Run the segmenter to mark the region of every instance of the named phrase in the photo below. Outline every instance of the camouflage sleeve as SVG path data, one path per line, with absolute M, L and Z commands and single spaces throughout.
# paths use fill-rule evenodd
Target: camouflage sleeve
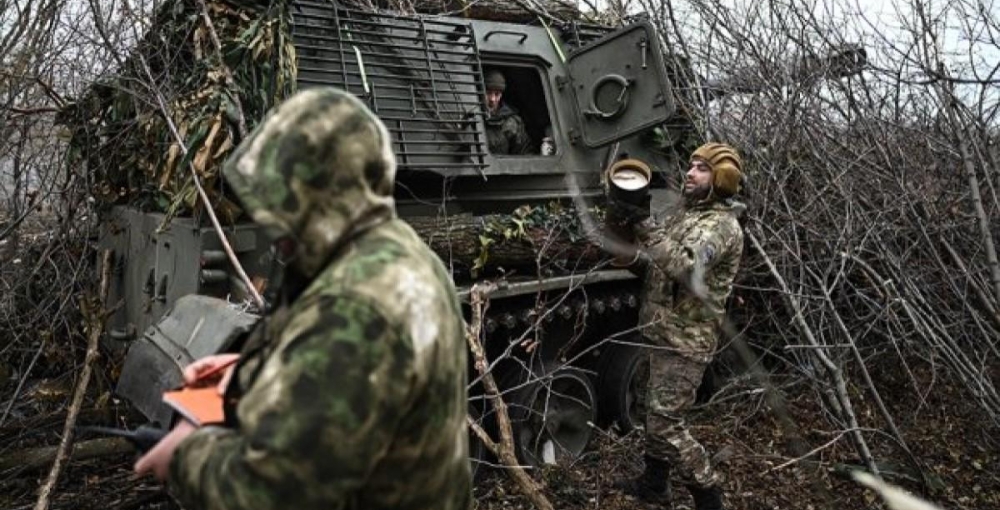
M 726 216 L 710 216 L 694 226 L 680 240 L 666 239 L 649 247 L 643 258 L 649 263 L 653 264 L 675 281 L 687 281 L 692 274 L 709 269 L 720 259 L 721 255 L 731 250 L 739 238 L 738 225 L 733 218 Z
M 324 296 L 301 308 L 280 335 L 278 346 L 266 360 L 258 376 L 238 405 L 239 430 L 205 428 L 191 435 L 178 449 L 171 464 L 169 485 L 184 507 L 217 510 L 248 508 L 263 510 L 303 507 L 345 508 L 389 447 L 417 383 L 412 343 L 369 302 L 363 299 L 340 296 Z
M 518 115 L 512 115 L 509 119 L 510 124 L 509 133 L 511 154 L 520 155 L 529 154 L 533 152 L 532 142 L 527 133 L 523 119 Z
M 644 278 L 652 261 L 649 250 L 642 247 L 652 244 L 655 237 L 662 232 L 663 226 L 658 223 L 651 217 L 648 217 L 632 225 L 632 231 L 636 240 L 636 244 L 634 257 L 631 261 L 625 268 L 640 278 Z

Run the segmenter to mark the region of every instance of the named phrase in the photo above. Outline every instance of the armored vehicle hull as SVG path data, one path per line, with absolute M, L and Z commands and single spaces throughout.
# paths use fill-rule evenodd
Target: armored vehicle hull
M 592 242 L 607 188 L 603 171 L 626 159 L 653 171 L 647 176 L 655 205 L 668 202 L 667 180 L 682 167 L 665 151 L 649 148 L 648 130 L 678 117 L 675 95 L 653 26 L 643 22 L 617 30 L 575 24 L 553 27 L 442 17 L 393 15 L 355 10 L 328 2 L 297 0 L 290 5 L 297 87 L 334 86 L 358 95 L 383 121 L 391 133 L 399 167 L 395 195 L 400 216 L 412 224 L 451 269 L 464 300 L 476 282 L 488 279 L 497 283 L 483 325 L 487 352 L 510 408 L 521 458 L 530 463 L 554 462 L 583 452 L 596 422 L 629 428 L 639 426 L 643 372 L 637 330 L 638 282 L 626 271 L 608 269 L 607 257 Z M 239 331 L 254 320 L 251 312 L 212 322 L 211 335 L 197 315 L 177 313 L 178 308 L 192 309 L 191 294 L 217 298 L 203 310 L 239 307 L 249 300 L 249 290 L 222 249 L 224 236 L 255 287 L 266 285 L 272 263 L 268 245 L 252 222 L 236 220 L 217 231 L 200 220 L 139 211 L 135 206 L 117 206 L 104 214 L 100 244 L 115 253 L 116 268 L 111 303 L 122 303 L 109 323 L 109 339 L 131 344 L 118 392 L 163 426 L 169 418 L 157 399 L 160 391 L 177 382 L 180 368 L 194 357 L 227 347 L 231 332 L 219 335 L 225 324 Z M 527 154 L 496 154 L 489 152 L 484 69 L 500 70 L 506 77 L 505 103 L 522 117 L 530 147 Z M 473 372 L 469 412 L 489 423 L 491 411 Z

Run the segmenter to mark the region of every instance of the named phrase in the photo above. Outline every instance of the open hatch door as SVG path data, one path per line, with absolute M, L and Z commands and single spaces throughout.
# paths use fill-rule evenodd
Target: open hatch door
M 592 148 L 607 145 L 667 120 L 675 111 L 670 81 L 667 77 L 658 38 L 652 25 L 647 22 L 640 22 L 618 30 L 569 55 L 567 63 L 579 132 L 585 145 Z

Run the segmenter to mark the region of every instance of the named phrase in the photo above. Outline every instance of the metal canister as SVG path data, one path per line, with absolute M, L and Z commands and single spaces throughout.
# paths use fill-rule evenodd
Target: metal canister
M 624 159 L 615 163 L 606 171 L 605 178 L 607 188 L 608 204 L 604 228 L 604 242 L 607 250 L 615 256 L 612 264 L 619 267 L 627 267 L 635 261 L 636 252 L 634 248 L 635 240 L 633 225 L 643 218 L 642 210 L 648 215 L 650 182 L 652 178 L 652 172 L 648 165 L 637 159 Z
M 542 139 L 541 144 L 540 151 L 541 155 L 550 156 L 555 154 L 555 146 L 553 138 L 547 136 Z
M 646 206 L 649 187 L 652 177 L 652 172 L 648 165 L 638 159 L 624 159 L 613 164 L 606 172 L 607 189 L 611 200 L 642 207 Z

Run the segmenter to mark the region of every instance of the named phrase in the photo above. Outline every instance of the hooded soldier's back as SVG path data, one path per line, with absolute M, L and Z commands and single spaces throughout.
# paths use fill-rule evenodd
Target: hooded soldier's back
M 275 240 L 291 235 L 302 247 L 289 266 L 283 300 L 274 312 L 263 319 L 246 343 L 233 383 L 241 397 L 236 411 L 237 427 L 200 429 L 181 444 L 171 463 L 169 485 L 186 509 L 284 508 L 429 509 L 468 509 L 472 501 L 466 427 L 466 352 L 460 308 L 448 273 L 433 253 L 405 223 L 395 217 L 392 193 L 395 165 L 386 128 L 354 97 L 333 89 L 310 89 L 287 100 L 237 149 L 224 168 L 224 176 L 251 216 Z

